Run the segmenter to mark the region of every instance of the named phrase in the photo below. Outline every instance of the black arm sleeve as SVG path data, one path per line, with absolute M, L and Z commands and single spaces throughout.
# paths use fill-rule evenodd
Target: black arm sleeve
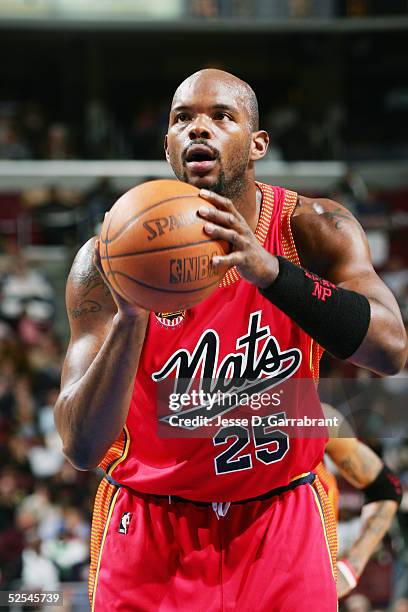
M 260 290 L 262 295 L 286 314 L 301 328 L 331 354 L 342 359 L 347 359 L 359 348 L 367 333 L 370 321 L 371 310 L 368 299 L 364 296 L 353 291 L 340 288 L 328 281 L 293 264 L 283 257 L 278 256 L 279 264 L 279 273 L 274 282 L 268 287 Z
M 396 501 L 399 506 L 402 499 L 402 490 L 399 478 L 385 465 L 374 481 L 364 489 L 363 489 L 365 497 L 365 504 L 377 501 L 389 500 Z

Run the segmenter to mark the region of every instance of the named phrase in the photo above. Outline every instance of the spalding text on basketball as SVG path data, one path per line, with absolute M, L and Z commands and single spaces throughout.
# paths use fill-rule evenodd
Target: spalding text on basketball
M 196 215 L 187 215 L 180 214 L 178 215 L 170 215 L 148 220 L 143 223 L 143 227 L 146 229 L 148 242 L 156 238 L 165 234 L 166 232 L 170 232 L 176 229 L 194 224 L 198 222 L 198 219 Z

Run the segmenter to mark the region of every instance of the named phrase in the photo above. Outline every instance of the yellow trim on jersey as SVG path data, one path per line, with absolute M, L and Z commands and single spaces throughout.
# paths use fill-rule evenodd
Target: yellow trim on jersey
M 333 577 L 336 581 L 335 567 L 334 569 L 333 564 L 327 533 L 325 520 L 323 512 L 321 505 L 320 499 L 316 490 L 311 486 L 314 496 L 316 505 L 321 519 L 325 540 L 331 567 Z
M 256 182 L 257 186 L 261 189 L 262 195 L 262 200 L 260 213 L 257 225 L 254 234 L 261 246 L 264 246 L 268 233 L 272 217 L 273 217 L 275 204 L 275 193 L 273 187 L 264 183 Z M 241 279 L 241 277 L 237 270 L 236 266 L 228 269 L 218 287 L 226 287 L 231 285 Z
M 295 265 L 300 266 L 300 260 L 292 233 L 291 224 L 291 218 L 296 205 L 297 204 L 298 196 L 297 192 L 295 192 L 285 189 L 284 200 L 283 206 L 281 212 L 280 223 L 282 234 L 282 240 L 281 242 L 283 255 Z
M 101 541 L 99 554 L 97 568 L 96 568 L 94 584 L 92 594 L 92 603 L 91 612 L 94 612 L 95 600 L 95 594 L 97 586 L 98 578 L 100 567 L 102 554 L 107 533 L 111 518 L 118 494 L 120 490 L 119 487 L 112 499 L 111 504 L 108 515 L 106 521 L 102 539 Z
M 123 428 L 125 430 L 126 438 L 126 444 L 121 456 L 112 464 L 107 473 L 108 475 L 112 475 L 113 470 L 117 467 L 117 465 L 123 461 L 127 456 L 129 450 L 130 442 L 130 436 L 128 428 L 127 429 L 126 423 Z

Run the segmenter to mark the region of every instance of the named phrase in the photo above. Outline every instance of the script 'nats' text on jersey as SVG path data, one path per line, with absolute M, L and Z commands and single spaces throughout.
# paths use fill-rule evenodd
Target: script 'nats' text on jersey
M 221 284 L 205 301 L 190 309 L 176 313 L 151 313 L 138 369 L 126 424 L 121 435 L 108 452 L 100 465 L 114 480 L 139 492 L 166 495 L 176 495 L 199 501 L 232 501 L 250 498 L 287 484 L 298 475 L 312 470 L 321 461 L 326 441 L 325 432 L 318 437 L 292 436 L 282 426 L 276 427 L 262 419 L 274 414 L 278 418 L 288 416 L 288 407 L 279 395 L 283 381 L 302 379 L 312 381 L 314 397 L 307 400 L 309 412 L 311 401 L 320 414 L 320 405 L 313 381 L 317 380 L 321 348 L 282 312 L 265 299 L 255 286 L 241 278 L 234 268 L 228 271 Z M 299 262 L 290 227 L 290 220 L 297 201 L 297 193 L 259 183 L 262 194 L 261 214 L 255 233 L 260 243 L 271 253 L 285 256 L 295 264 Z M 257 422 L 234 419 L 241 408 L 236 404 L 229 408 L 214 397 L 227 387 L 241 399 L 243 394 L 270 393 L 270 407 L 262 409 Z M 301 392 L 293 394 L 290 415 L 301 415 L 305 400 Z M 194 390 L 197 394 L 191 405 L 170 405 L 169 394 L 176 401 Z

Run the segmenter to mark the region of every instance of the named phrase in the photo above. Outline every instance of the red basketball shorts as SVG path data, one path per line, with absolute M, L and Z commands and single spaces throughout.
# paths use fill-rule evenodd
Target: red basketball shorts
M 89 585 L 92 610 L 96 612 L 137 612 L 173 611 L 224 612 L 231 611 L 284 612 L 337 611 L 337 600 L 334 574 L 336 543 L 333 516 L 327 517 L 329 506 L 322 487 L 317 478 L 314 484 L 304 484 L 268 499 L 231 504 L 224 516 L 219 515 L 228 508 L 225 504 L 220 508 L 148 495 L 136 494 L 123 487 L 118 488 L 104 480 L 100 484 L 96 498 L 91 541 L 91 564 Z

